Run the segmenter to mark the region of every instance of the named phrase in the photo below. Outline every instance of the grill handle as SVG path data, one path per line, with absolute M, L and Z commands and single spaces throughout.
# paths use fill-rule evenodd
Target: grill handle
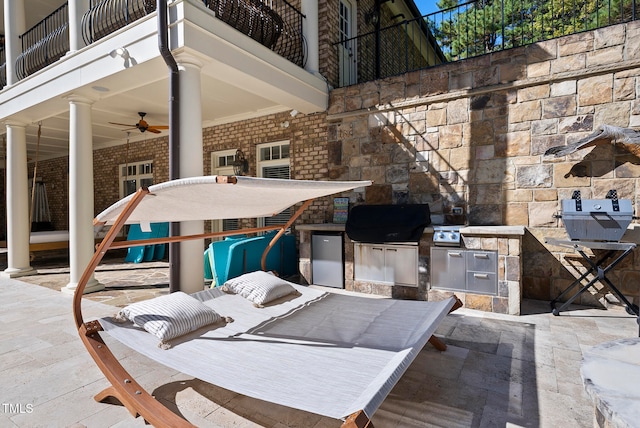
M 561 219 L 562 217 L 562 215 L 560 214 L 555 214 L 551 217 L 558 219 Z M 639 216 L 631 216 L 632 220 L 639 220 L 640 218 Z

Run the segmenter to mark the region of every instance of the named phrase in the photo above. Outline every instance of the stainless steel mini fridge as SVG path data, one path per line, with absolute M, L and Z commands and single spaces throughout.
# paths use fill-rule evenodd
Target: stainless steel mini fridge
M 312 235 L 311 261 L 312 269 L 312 280 L 313 284 L 327 286 L 337 288 L 344 288 L 343 238 L 341 234 L 318 234 L 316 233 Z

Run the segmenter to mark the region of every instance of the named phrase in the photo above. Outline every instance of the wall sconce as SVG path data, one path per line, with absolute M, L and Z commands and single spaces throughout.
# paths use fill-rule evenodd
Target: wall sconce
M 244 153 L 238 148 L 235 155 L 235 159 L 233 162 L 234 174 L 240 176 L 245 175 L 248 171 L 248 161 L 245 157 Z
M 379 20 L 379 14 L 374 8 L 370 11 L 365 13 L 364 18 L 366 24 L 371 24 L 375 26 L 378 24 Z

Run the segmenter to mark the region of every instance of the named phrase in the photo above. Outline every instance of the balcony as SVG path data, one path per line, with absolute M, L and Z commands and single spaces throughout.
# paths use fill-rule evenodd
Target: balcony
M 69 49 L 68 20 L 68 3 L 65 3 L 39 23 L 20 36 L 22 44 L 22 54 L 19 55 L 16 61 L 16 73 L 19 78 L 22 79 L 55 62 L 61 58 Z
M 303 14 L 285 0 L 272 0 L 267 3 L 260 0 L 203 0 L 204 5 L 212 11 L 216 17 L 297 65 L 304 66 L 304 40 L 302 34 Z M 16 75 L 22 79 L 57 61 L 69 51 L 68 3 L 65 3 L 44 19 L 20 36 L 22 44 L 22 52 L 16 60 Z M 155 11 L 156 2 L 152 0 L 92 0 L 89 9 L 82 17 L 82 36 L 85 44 L 89 45 Z
M 406 20 L 398 24 L 379 26 L 375 31 L 335 42 L 339 76 L 338 86 L 346 86 L 401 74 L 433 66 L 441 63 L 457 61 L 555 38 L 639 19 L 638 0 L 608 0 L 558 3 L 551 0 L 524 0 L 520 2 L 509 0 L 486 1 L 470 1 L 424 16 Z
M 101 39 L 108 35 L 154 11 L 156 6 L 156 2 L 148 0 L 92 0 L 89 9 L 82 17 L 82 36 L 85 44 L 89 45 L 96 41 Z
M 218 18 L 297 65 L 304 67 L 304 40 L 302 35 L 303 25 L 303 14 L 285 0 L 262 1 L 258 0 L 205 0 L 205 5 L 214 12 Z

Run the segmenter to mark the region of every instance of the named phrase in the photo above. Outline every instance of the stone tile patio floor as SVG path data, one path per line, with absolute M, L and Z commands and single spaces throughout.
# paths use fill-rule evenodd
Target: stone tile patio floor
M 522 317 L 486 313 L 463 308 L 448 316 L 436 332 L 449 346 L 442 354 L 427 344 L 373 417 L 375 427 L 593 427 L 593 405 L 584 392 L 579 370 L 582 352 L 596 344 L 624 337 L 638 337 L 638 324 L 622 308 L 614 307 L 607 310 L 576 308 L 557 317 L 550 314 L 548 302 L 524 301 Z M 0 427 L 141 427 L 145 425 L 141 418 L 134 418 L 122 406 L 95 402 L 92 397 L 108 385 L 77 337 L 71 315 L 71 296 L 58 292 L 69 280 L 65 259 L 36 260 L 33 264 L 39 274 L 15 280 L 0 279 Z M 136 379 L 166 405 L 200 427 L 338 427 L 339 421 L 260 401 L 204 383 L 159 365 L 110 340 L 109 346 Z M 166 263 L 125 264 L 118 258 L 106 261 L 96 272 L 96 278 L 107 286 L 107 290 L 86 296 L 83 311 L 86 319 L 112 315 L 120 305 L 168 292 Z

